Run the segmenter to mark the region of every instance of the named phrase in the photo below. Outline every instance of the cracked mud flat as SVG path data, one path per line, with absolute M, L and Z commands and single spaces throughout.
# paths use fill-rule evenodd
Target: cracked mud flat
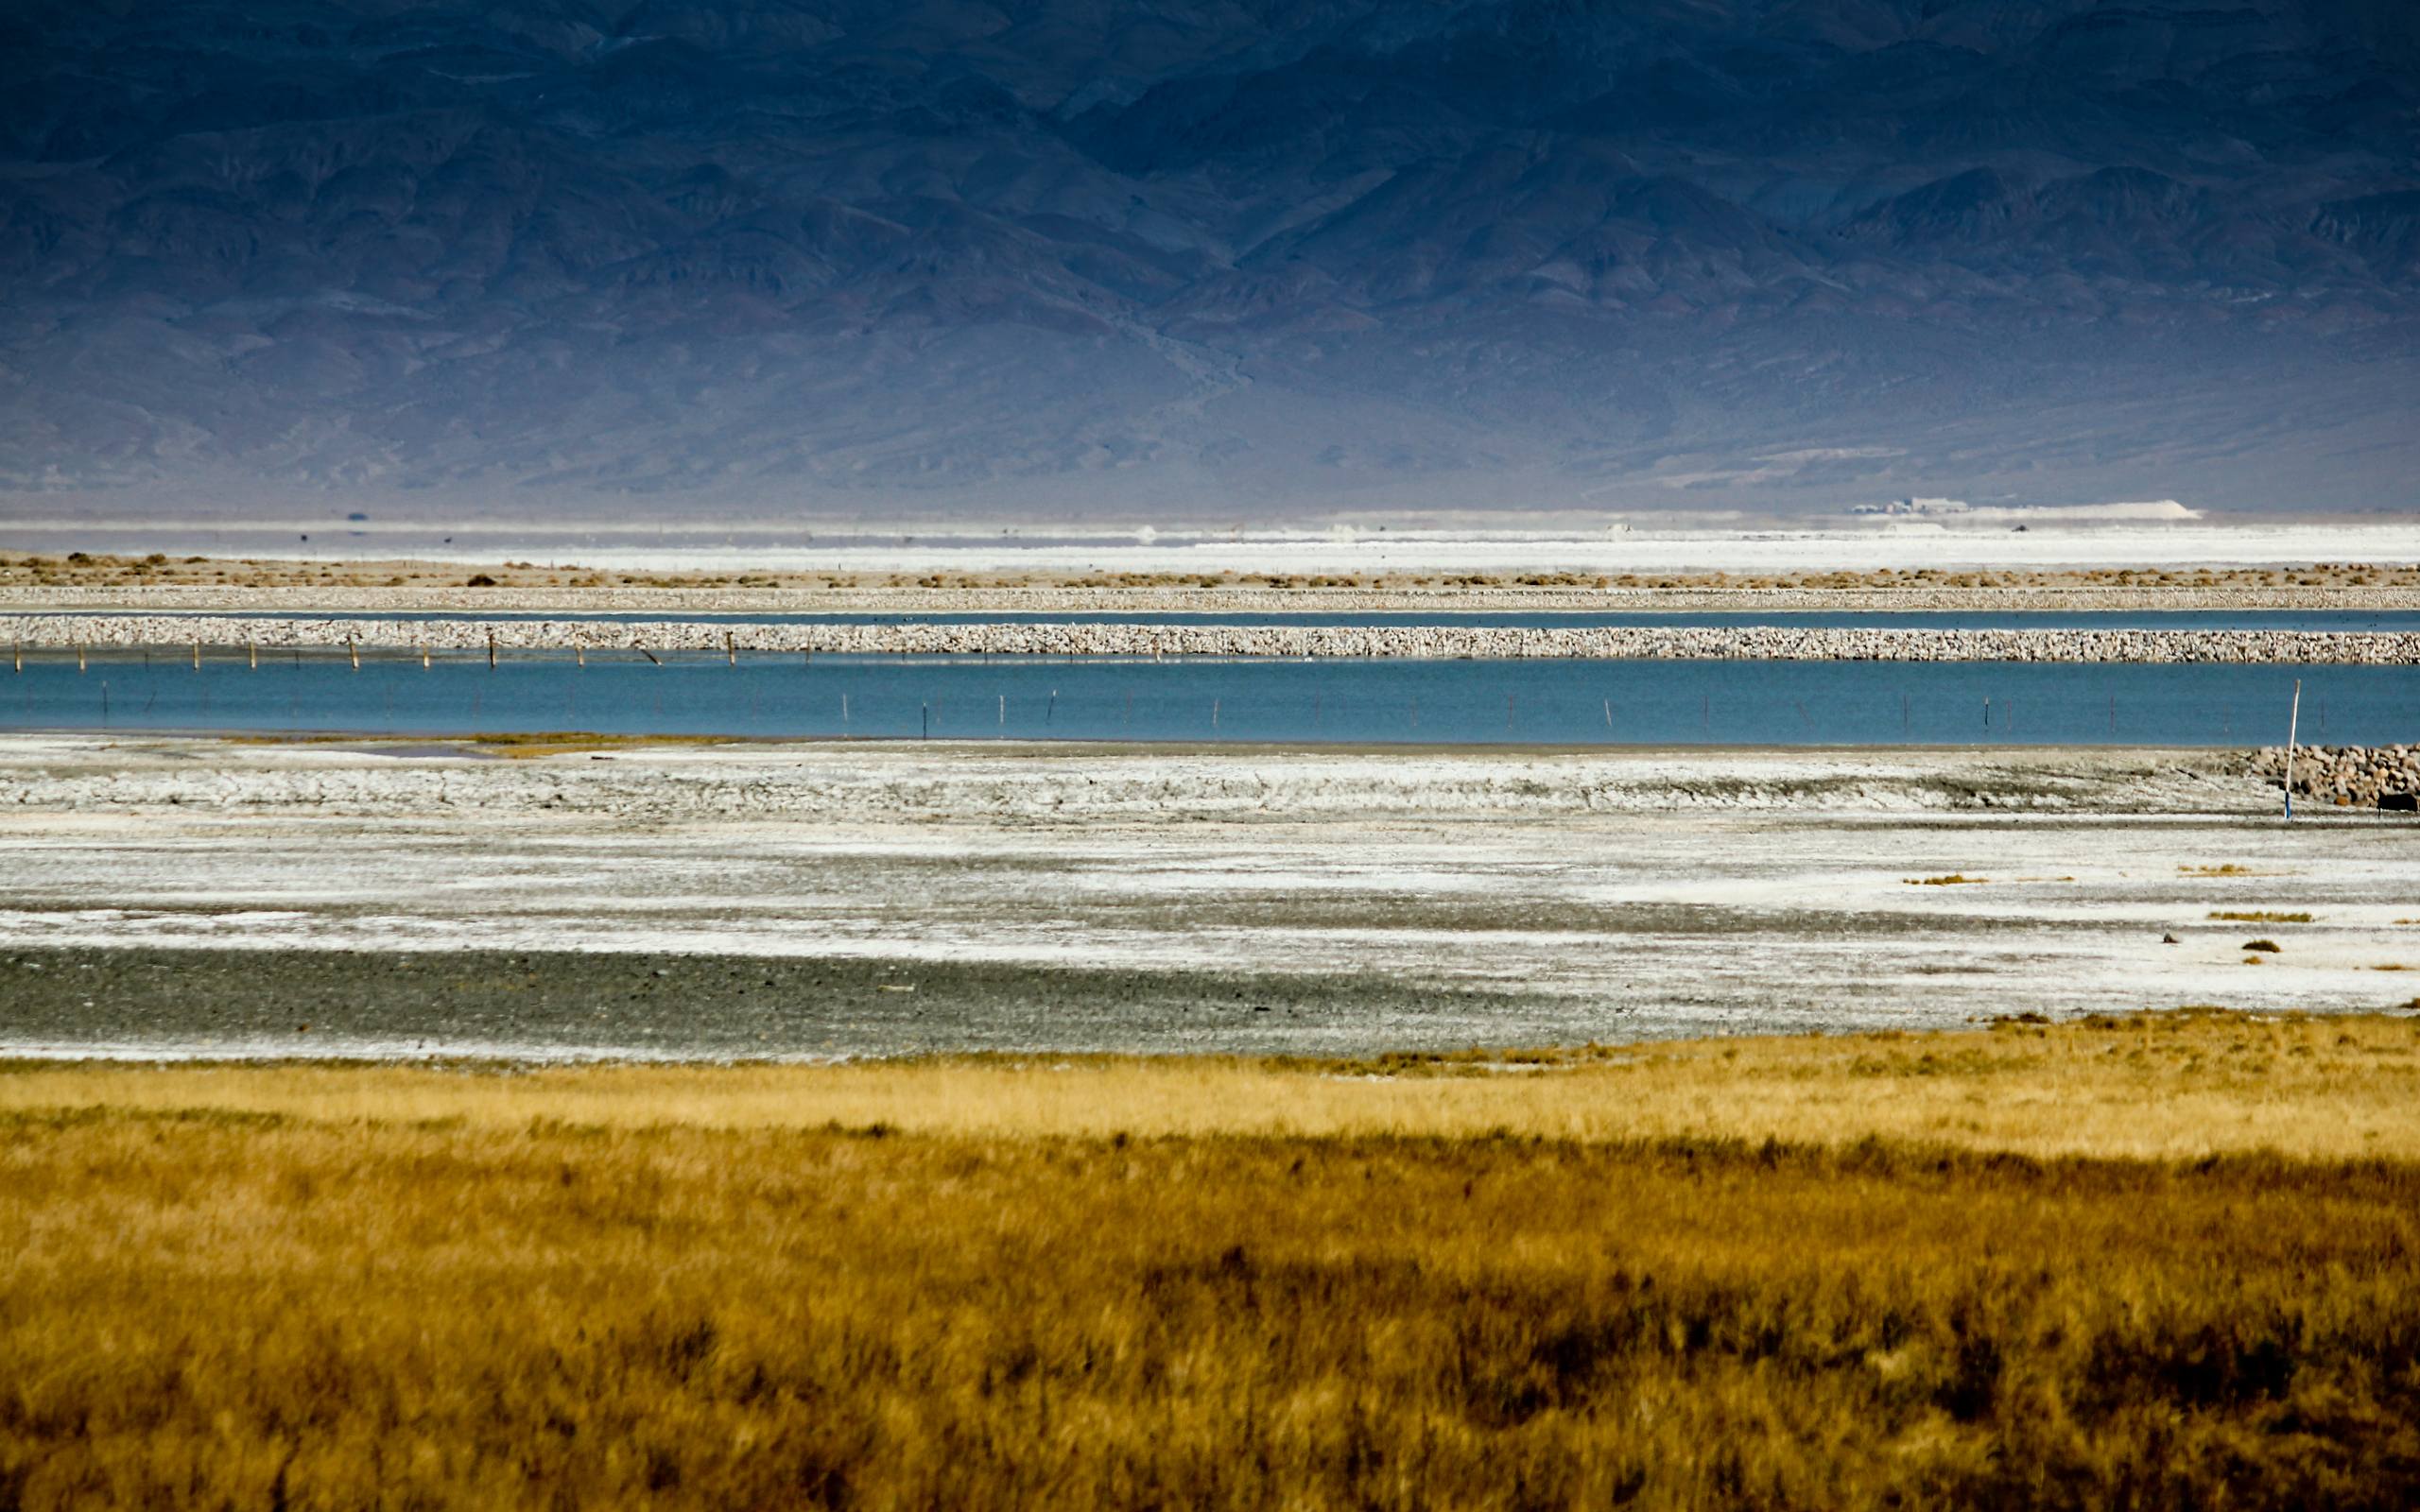
M 2275 818 L 2275 797 L 2227 753 L 2089 750 L 1389 751 L 797 744 L 569 747 L 532 758 L 428 741 L 343 746 L 24 736 L 0 741 L 0 1056 L 655 1057 L 819 1057 L 990 1050 L 1341 1053 L 1789 1029 L 1940 1025 L 2025 1010 L 2059 1014 L 2208 1004 L 2253 1008 L 2380 1008 L 2419 995 L 2419 825 L 2386 815 Z M 2310 924 L 2212 920 L 2211 912 L 2309 912 Z M 2263 936 L 2284 948 L 2250 968 L 2239 946 Z

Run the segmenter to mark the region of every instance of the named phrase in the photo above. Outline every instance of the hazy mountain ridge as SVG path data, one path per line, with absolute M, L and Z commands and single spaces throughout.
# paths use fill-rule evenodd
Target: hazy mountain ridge
M 2410 507 L 2420 288 L 2420 14 L 2394 0 L 2105 5 L 2078 0 L 1746 0 L 1476 4 L 574 4 L 478 9 L 209 4 L 36 9 L 0 41 L 0 482 L 16 493 L 158 504 L 326 492 L 455 507 L 751 506 L 825 512 L 1266 513 L 1379 506 L 1804 506 L 1941 490 L 2051 499 L 2171 493 L 2226 506 Z

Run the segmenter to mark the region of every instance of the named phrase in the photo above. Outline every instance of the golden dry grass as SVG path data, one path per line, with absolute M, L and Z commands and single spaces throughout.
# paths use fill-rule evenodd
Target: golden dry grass
M 1298 1506 L 2407 1505 L 2420 1490 L 2420 1025 L 2406 1018 L 2269 1022 L 2198 1014 L 1938 1037 L 1720 1042 L 1516 1058 L 1403 1057 L 1353 1065 L 1105 1061 L 497 1073 L 332 1068 L 16 1069 L 0 1090 L 0 1506 Z
M 614 1129 L 664 1125 L 729 1129 L 881 1125 L 906 1133 L 996 1138 L 1210 1137 L 1532 1137 L 1586 1142 L 1729 1138 L 1833 1147 L 1870 1139 L 2019 1155 L 2175 1160 L 2261 1150 L 2308 1160 L 2420 1155 L 2420 1019 L 2394 1016 L 2282 1017 L 2182 1010 L 2061 1024 L 2016 1022 L 1957 1033 L 1750 1038 L 1512 1054 L 1401 1055 L 1353 1062 L 1167 1057 L 945 1058 L 830 1066 L 614 1066 L 496 1072 L 356 1066 L 49 1067 L 27 1063 L 0 1077 L 0 1114 L 100 1108 L 145 1113 L 268 1114 L 310 1122 L 458 1123 L 484 1128 L 518 1129 L 534 1118 Z

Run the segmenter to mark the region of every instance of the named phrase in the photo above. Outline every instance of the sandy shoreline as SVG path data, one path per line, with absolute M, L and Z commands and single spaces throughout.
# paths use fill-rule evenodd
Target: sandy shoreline
M 1301 747 L 1001 742 L 700 741 L 573 736 L 483 741 L 368 736 L 301 740 L 60 733 L 0 735 L 1 816 L 110 811 L 240 815 L 302 813 L 403 820 L 475 808 L 503 819 L 586 816 L 617 824 L 668 824 L 711 817 L 988 825 L 1101 819 L 1178 826 L 1204 821 L 1414 817 L 1441 822 L 1707 809 L 1796 811 L 1813 816 L 2032 811 L 2118 816 L 2258 816 L 2275 812 L 2278 797 L 2249 751 L 2113 747 Z
M 1063 584 L 701 586 L 568 585 L 521 581 L 474 589 L 458 576 L 394 587 L 338 582 L 254 585 L 232 583 L 103 586 L 0 581 L 0 610 L 196 613 L 240 610 L 323 616 L 354 612 L 502 612 L 850 614 L 1031 612 L 1074 613 L 1577 612 L 1765 613 L 2028 612 L 2312 610 L 2389 611 L 2420 610 L 2420 582 L 2398 580 L 2368 586 L 2219 577 L 2207 583 L 2097 583 L 2065 578 L 1996 586 L 1916 581 L 1754 587 L 1706 582 L 1679 587 L 1475 586 L 1257 587 L 1242 582 L 1204 585 L 1081 586 Z
M 364 537 L 294 553 L 291 541 L 264 554 L 0 550 L 0 607 L 347 609 L 600 608 L 642 611 L 977 611 L 994 608 L 1087 611 L 1536 610 L 1628 609 L 1679 610 L 2053 609 L 2420 608 L 2420 566 L 2406 538 L 2375 528 L 2305 534 L 2282 556 L 2277 539 L 2258 532 L 1967 536 L 1971 555 L 1929 561 L 1912 536 L 1753 532 L 1697 541 L 1704 560 L 1671 560 L 1675 541 L 1650 537 L 1344 541 L 1323 537 L 1197 541 L 1158 549 L 1105 539 L 1079 546 L 982 541 L 972 549 L 900 536 L 879 551 L 801 556 L 795 538 L 695 555 L 676 546 L 564 560 L 562 552 L 602 552 L 596 542 L 521 546 L 522 561 L 493 548 L 441 557 L 378 550 Z

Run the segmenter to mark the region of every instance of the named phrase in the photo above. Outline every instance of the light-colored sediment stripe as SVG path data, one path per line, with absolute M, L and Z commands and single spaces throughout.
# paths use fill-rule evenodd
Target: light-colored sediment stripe
M 1649 587 L 1374 584 L 1356 588 L 1268 587 L 1243 582 L 1093 586 L 1004 583 L 942 586 L 861 583 L 844 586 L 580 586 L 519 583 L 481 588 L 426 582 L 393 587 L 331 582 L 268 584 L 187 583 L 115 584 L 0 583 L 0 611 L 98 610 L 135 613 L 270 611 L 302 616 L 379 612 L 497 613 L 627 612 L 671 617 L 698 614 L 1078 613 L 1319 613 L 1730 612 L 1763 613 L 2323 611 L 2392 612 L 2420 610 L 2420 587 L 2394 583 L 2255 584 L 2225 581 L 2104 584 L 2058 581 L 1987 586 L 1902 581 L 1894 586 Z
M 1031 656 L 1475 659 L 1816 660 L 1951 662 L 2363 664 L 2420 665 L 2420 633 L 2256 629 L 1917 629 L 1890 627 L 1516 627 L 1455 626 L 1305 626 L 1069 624 L 791 624 L 666 620 L 638 623 L 470 618 L 406 621 L 314 617 L 276 618 L 21 615 L 0 618 L 0 637 L 34 648 L 154 646 L 366 647 L 436 651 L 627 649 L 790 653 Z

